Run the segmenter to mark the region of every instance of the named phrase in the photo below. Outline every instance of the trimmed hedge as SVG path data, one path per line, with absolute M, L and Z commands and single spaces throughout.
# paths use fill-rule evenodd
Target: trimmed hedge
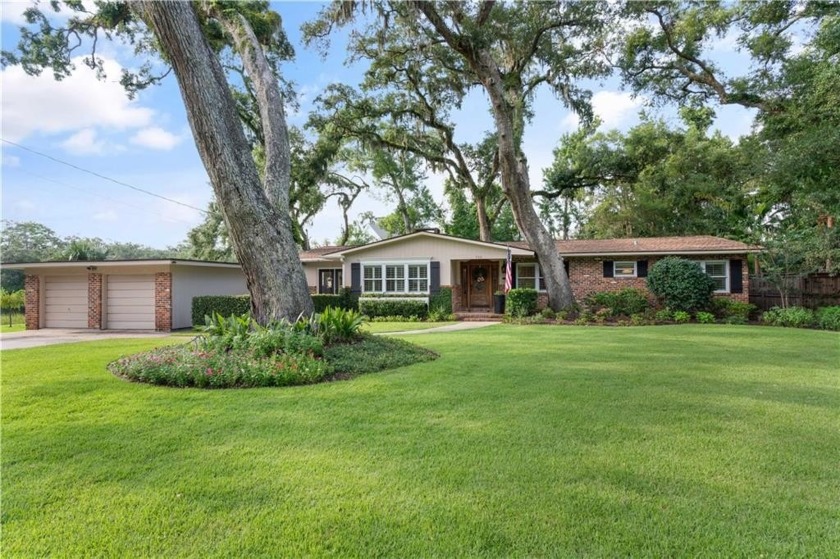
M 402 316 L 407 317 L 416 316 L 420 318 L 425 318 L 428 313 L 428 308 L 425 299 L 386 299 L 363 298 L 359 300 L 359 310 L 362 314 L 372 318 L 383 316 Z
M 192 299 L 192 322 L 193 326 L 203 326 L 205 323 L 205 316 L 213 316 L 214 312 L 224 317 L 235 315 L 240 316 L 251 311 L 250 295 L 237 295 L 235 296 L 197 296 Z
M 516 288 L 510 290 L 507 295 L 505 305 L 505 310 L 507 314 L 513 317 L 523 317 L 532 315 L 536 312 L 537 306 L 537 298 L 538 294 L 535 289 L 527 288 Z
M 328 306 L 335 309 L 354 310 L 358 310 L 358 295 L 353 294 L 349 288 L 342 288 L 339 293 L 335 295 L 327 294 L 316 294 L 311 296 L 314 304 L 315 312 L 319 313 L 324 311 Z
M 214 312 L 226 317 L 233 315 L 239 316 L 251 312 L 250 295 L 238 295 L 236 296 L 198 296 L 193 298 L 192 305 L 192 323 L 194 327 L 205 325 L 204 316 L 213 316 Z M 358 310 L 358 296 L 351 293 L 350 288 L 343 288 L 339 294 L 335 295 L 324 294 L 312 295 L 315 313 L 322 313 L 327 307 L 340 308 L 347 310 Z
M 592 307 L 609 309 L 612 316 L 618 316 L 622 315 L 627 316 L 642 313 L 649 307 L 649 303 L 644 292 L 638 289 L 632 288 L 625 288 L 617 291 L 606 291 L 594 293 L 587 298 L 587 303 Z
M 435 311 L 447 315 L 452 314 L 452 289 L 447 287 L 442 287 L 437 294 L 430 296 L 429 301 L 429 312 Z

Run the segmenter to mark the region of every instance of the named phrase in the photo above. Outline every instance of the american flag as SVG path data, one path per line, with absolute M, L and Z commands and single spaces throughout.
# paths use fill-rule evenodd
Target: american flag
M 507 252 L 505 274 L 505 278 L 504 291 L 506 295 L 513 287 L 512 264 L 512 259 L 511 250 L 508 248 Z

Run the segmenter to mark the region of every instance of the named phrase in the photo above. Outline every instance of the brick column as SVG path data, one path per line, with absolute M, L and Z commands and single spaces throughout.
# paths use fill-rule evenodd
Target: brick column
M 25 328 L 28 330 L 36 330 L 40 328 L 40 278 L 36 275 L 25 275 Z
M 155 329 L 158 331 L 170 331 L 172 327 L 172 278 L 171 273 L 167 272 L 155 273 Z
M 95 329 L 102 329 L 102 273 L 88 273 L 88 328 Z

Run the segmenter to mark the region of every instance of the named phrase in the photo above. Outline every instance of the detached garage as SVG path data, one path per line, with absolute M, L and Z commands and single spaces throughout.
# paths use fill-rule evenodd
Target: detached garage
M 154 330 L 163 331 L 191 327 L 191 307 L 193 297 L 201 295 L 233 295 L 247 293 L 245 278 L 238 264 L 182 260 L 133 260 L 129 261 L 67 262 L 50 262 L 12 265 L 8 267 L 22 270 L 25 274 L 26 308 L 26 329 L 53 328 L 105 329 L 112 330 Z

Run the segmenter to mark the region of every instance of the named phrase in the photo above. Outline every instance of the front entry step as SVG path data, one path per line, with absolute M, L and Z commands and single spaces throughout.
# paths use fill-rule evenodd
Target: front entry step
M 501 322 L 503 318 L 503 315 L 490 312 L 472 312 L 463 311 L 455 313 L 457 321 L 496 321 Z

